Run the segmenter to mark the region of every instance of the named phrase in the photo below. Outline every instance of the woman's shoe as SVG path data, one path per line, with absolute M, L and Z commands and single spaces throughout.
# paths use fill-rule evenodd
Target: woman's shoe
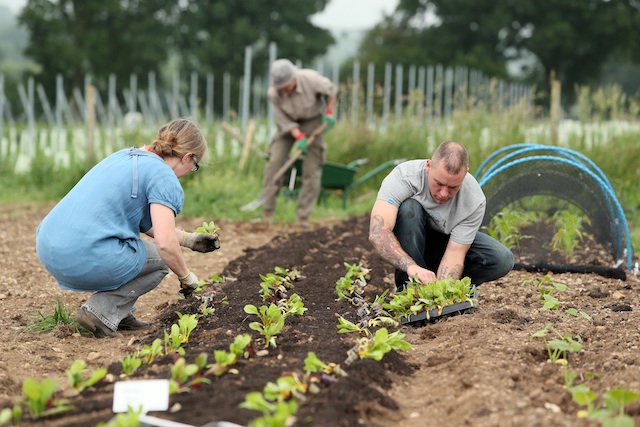
M 139 330 L 147 328 L 151 325 L 150 324 L 135 318 L 133 313 L 122 319 L 118 326 L 118 330 Z
M 76 316 L 76 321 L 83 327 L 92 333 L 97 338 L 113 338 L 122 337 L 122 335 L 116 331 L 114 331 L 109 328 L 99 319 L 92 313 L 88 311 L 85 307 L 80 307 Z

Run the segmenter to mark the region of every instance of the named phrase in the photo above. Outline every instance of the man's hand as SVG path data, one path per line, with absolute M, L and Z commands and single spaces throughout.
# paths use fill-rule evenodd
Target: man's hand
M 197 276 L 193 272 L 189 272 L 185 277 L 179 278 L 180 283 L 180 287 L 179 294 L 184 298 L 191 296 L 193 292 L 198 286 L 198 281 L 199 283 Z
M 309 151 L 308 150 L 306 146 L 307 140 L 307 136 L 304 132 L 300 132 L 296 138 L 296 148 L 300 150 L 305 154 Z
M 332 109 L 331 108 L 327 108 L 322 116 L 322 123 L 328 122 L 328 124 L 325 131 L 329 131 L 335 124 L 335 118 L 333 115 Z
M 180 245 L 186 247 L 192 250 L 204 253 L 213 251 L 220 248 L 220 244 L 218 236 L 212 234 L 206 233 L 184 232 L 183 238 Z
M 409 278 L 417 279 L 421 284 L 427 284 L 436 281 L 436 276 L 434 272 L 430 270 L 423 268 L 416 264 L 413 264 L 408 267 L 406 271 Z

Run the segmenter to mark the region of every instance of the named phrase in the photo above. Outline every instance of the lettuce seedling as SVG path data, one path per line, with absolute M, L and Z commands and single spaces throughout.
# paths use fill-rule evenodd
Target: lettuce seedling
M 129 376 L 133 375 L 142 364 L 142 359 L 135 355 L 127 353 L 125 357 L 121 361 L 122 368 L 125 375 Z
M 211 383 L 208 379 L 197 375 L 200 371 L 200 367 L 196 364 L 187 364 L 185 359 L 183 357 L 179 357 L 172 366 L 171 371 L 170 389 L 169 393 L 172 394 L 181 393 L 190 391 L 190 387 L 196 387 L 203 383 Z
M 53 399 L 54 394 L 58 388 L 58 383 L 51 378 L 46 377 L 40 383 L 31 378 L 25 379 L 23 383 L 23 394 L 24 396 L 23 403 L 29 411 L 31 418 L 35 420 L 39 418 L 65 412 L 74 409 L 74 406 L 66 405 L 64 401 Z
M 249 304 L 244 306 L 244 311 L 249 314 L 253 314 L 258 316 L 261 322 L 251 322 L 249 326 L 252 330 L 258 331 L 264 338 L 265 344 L 265 348 L 270 345 L 275 348 L 277 347 L 275 337 L 281 330 L 284 326 L 284 321 L 285 319 L 280 309 L 275 304 L 271 304 L 268 306 L 262 306 L 258 309 L 253 305 Z
M 196 314 L 191 315 L 187 314 L 183 314 L 179 312 L 176 312 L 179 318 L 178 326 L 180 334 L 182 338 L 182 343 L 187 343 L 191 332 L 194 330 L 198 323 L 197 316 Z
M 156 357 L 163 355 L 162 346 L 162 341 L 159 337 L 152 342 L 151 346 L 147 345 L 144 345 L 143 349 L 140 350 L 139 355 L 144 358 L 145 364 L 152 364 Z
M 85 360 L 79 359 L 74 361 L 66 372 L 70 385 L 79 393 L 85 389 L 92 386 L 96 383 L 104 378 L 107 374 L 107 368 L 99 368 L 92 372 L 89 378 L 84 378 L 83 373 L 87 366 Z
M 219 235 L 220 228 L 215 225 L 214 221 L 210 221 L 209 223 L 205 222 L 204 221 L 202 226 L 196 228 L 196 232 L 201 233 L 206 233 L 211 234 L 215 236 Z

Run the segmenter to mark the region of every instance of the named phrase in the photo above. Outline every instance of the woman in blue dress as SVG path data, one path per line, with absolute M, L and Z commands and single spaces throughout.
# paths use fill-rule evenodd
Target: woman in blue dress
M 184 193 L 178 178 L 197 170 L 207 151 L 207 143 L 199 127 L 189 119 L 182 118 L 171 121 L 160 128 L 153 142 L 140 148 L 123 149 L 109 156 L 93 167 L 45 217 L 36 231 L 36 248 L 39 259 L 63 290 L 95 292 L 78 310 L 76 320 L 97 338 L 122 336 L 117 330 L 134 330 L 149 327 L 148 323 L 138 320 L 134 315 L 137 298 L 157 287 L 171 269 L 178 277 L 181 284 L 181 293 L 186 296 L 198 286 L 198 278 L 189 270 L 182 253 L 181 246 L 200 252 L 209 252 L 219 248 L 218 238 L 208 233 L 191 233 L 178 229 L 175 224 L 175 218 L 183 209 Z M 152 238 L 143 240 L 141 233 Z

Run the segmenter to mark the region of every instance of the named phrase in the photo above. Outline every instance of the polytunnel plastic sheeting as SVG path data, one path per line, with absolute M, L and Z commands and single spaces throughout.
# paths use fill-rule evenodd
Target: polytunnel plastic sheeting
M 553 150 L 555 147 L 536 146 L 529 144 L 520 144 L 515 148 L 505 147 L 500 153 L 512 152 L 505 156 L 506 161 L 498 160 L 479 177 L 479 182 L 487 198 L 487 208 L 483 224 L 488 226 L 492 218 L 508 205 L 531 196 L 541 195 L 550 196 L 559 201 L 568 202 L 576 206 L 589 218 L 594 237 L 619 263 L 626 263 L 628 270 L 632 269 L 632 253 L 627 222 L 613 190 L 605 176 L 592 161 L 585 160 L 584 156 L 566 149 Z M 479 169 L 477 175 L 481 173 L 488 162 L 498 156 L 492 155 Z M 530 155 L 540 151 L 544 147 L 550 155 Z

